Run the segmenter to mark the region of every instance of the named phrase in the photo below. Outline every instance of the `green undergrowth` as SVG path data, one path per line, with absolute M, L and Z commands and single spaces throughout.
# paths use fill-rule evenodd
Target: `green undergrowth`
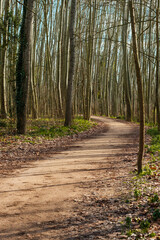
M 157 152 L 159 155 L 160 151 L 160 132 L 159 132 L 157 127 L 152 128 L 148 129 L 147 133 L 152 136 L 151 145 L 149 146 L 145 146 L 147 147 L 147 151 L 152 154 L 155 154 Z
M 151 122 L 145 122 L 145 124 L 146 126 L 154 128 L 156 125 L 155 123 Z
M 32 122 L 32 123 L 29 130 L 29 135 L 34 136 L 43 136 L 49 138 L 61 137 L 70 135 L 77 134 L 80 132 L 86 131 L 96 124 L 96 123 L 82 119 L 83 118 L 77 118 L 73 120 L 73 124 L 69 127 L 63 126 L 63 124 L 64 120 L 59 120 L 59 122 L 57 122 L 50 124 L 50 122 L 45 121 L 39 122 L 41 121 L 36 121 Z
M 124 115 L 120 115 L 116 116 L 110 115 L 109 118 L 116 119 L 118 119 L 125 120 L 125 116 Z M 104 114 L 104 116 L 105 116 L 105 115 Z
M 153 239 L 160 240 L 160 148 L 159 150 L 160 142 L 160 134 L 156 128 L 152 128 L 147 131 L 152 137 L 150 145 L 146 146 L 148 152 L 150 153 L 145 161 L 145 164 L 142 172 L 139 176 L 135 170 L 132 174 L 133 176 L 131 182 L 130 181 L 131 187 L 130 186 L 131 191 L 130 194 L 125 201 L 126 205 L 129 209 L 130 215 L 124 219 L 123 226 L 123 232 L 127 235 L 129 239 Z
M 81 117 L 78 117 L 73 120 L 73 124 L 69 127 L 65 127 L 64 124 L 64 119 L 60 119 L 56 120 L 44 118 L 35 120 L 33 119 L 29 119 L 27 125 L 27 131 L 26 135 L 17 135 L 16 132 L 16 125 L 14 119 L 13 121 L 9 120 L 1 120 L 0 123 L 0 142 L 2 143 L 2 147 L 4 147 L 10 145 L 14 143 L 18 143 L 19 144 L 24 142 L 27 143 L 35 144 L 42 143 L 44 139 L 45 140 L 49 140 L 60 137 L 69 136 L 83 132 L 88 130 L 97 124 L 93 121 L 89 121 L 85 120 Z

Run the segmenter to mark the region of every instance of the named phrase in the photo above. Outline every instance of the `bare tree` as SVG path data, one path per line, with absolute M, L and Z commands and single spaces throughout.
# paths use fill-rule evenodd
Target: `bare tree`
M 123 49 L 123 63 L 124 85 L 125 96 L 126 104 L 126 109 L 127 107 L 126 114 L 126 119 L 127 121 L 131 121 L 132 117 L 131 105 L 131 101 L 129 87 L 129 83 L 128 68 L 128 64 L 127 45 L 127 41 L 128 33 L 127 35 L 128 27 L 128 16 L 129 11 L 128 7 L 124 1 L 123 18 L 123 24 L 124 24 L 122 33 Z
M 1 80 L 1 89 L 1 116 L 2 118 L 6 118 L 7 114 L 6 105 L 6 93 L 5 84 L 6 80 L 5 78 L 6 74 L 5 73 L 6 61 L 7 43 L 8 28 L 9 10 L 9 5 L 10 1 L 9 0 L 5 0 L 4 17 L 3 23 L 4 25 L 3 34 L 2 32 L 3 38 L 2 36 L 3 42 L 1 50 L 1 70 L 0 68 L 1 74 L 0 76 Z M 2 1 L 1 4 L 2 6 Z
M 156 101 L 157 117 L 158 129 L 160 132 L 160 113 L 159 98 L 159 61 L 160 63 L 159 58 L 160 54 L 159 53 L 159 49 L 160 51 L 159 46 L 159 21 L 158 23 L 159 19 L 159 12 L 160 0 L 158 0 L 157 5 L 158 3 L 156 11 L 156 39 L 157 49 L 156 64 Z
M 139 150 L 137 166 L 138 166 L 138 172 L 139 174 L 142 170 L 142 162 L 144 151 L 144 146 L 145 128 L 144 130 L 145 122 L 144 104 L 143 91 L 143 87 L 141 73 L 139 60 L 138 51 L 138 47 L 136 31 L 135 22 L 135 16 L 134 11 L 133 0 L 130 0 L 129 3 L 130 14 L 131 20 L 132 33 L 133 47 L 133 51 L 135 63 L 135 67 L 137 79 L 138 93 L 139 108 L 140 114 L 140 125 L 139 144 Z
M 28 85 L 30 81 L 31 55 L 31 36 L 33 9 L 34 4 L 34 0 L 24 0 L 23 11 L 23 16 L 20 35 L 20 43 L 18 57 L 16 73 L 16 84 L 17 92 L 16 96 L 17 112 L 17 132 L 20 134 L 25 134 L 26 130 L 26 123 L 27 105 L 28 89 Z
M 66 103 L 65 120 L 65 126 L 69 126 L 71 125 L 72 115 L 72 100 L 73 82 L 74 74 L 75 56 L 75 48 L 74 37 L 75 39 L 74 32 L 75 19 L 76 13 L 76 0 L 72 0 L 71 5 L 70 21 L 69 25 L 70 25 L 69 29 L 70 41 L 70 64 L 69 68 L 68 85 L 66 99 Z

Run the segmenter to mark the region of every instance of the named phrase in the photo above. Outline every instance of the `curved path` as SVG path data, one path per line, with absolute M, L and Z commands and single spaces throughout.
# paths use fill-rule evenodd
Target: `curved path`
M 26 239 L 38 239 L 42 240 L 55 239 L 114 239 L 111 234 L 114 234 L 113 227 L 109 224 L 113 214 L 100 220 L 89 211 L 90 207 L 86 208 L 85 201 L 90 201 L 94 198 L 97 202 L 103 199 L 110 201 L 110 199 L 116 199 L 122 193 L 126 191 L 122 183 L 127 180 L 129 171 L 133 168 L 136 160 L 137 144 L 136 132 L 137 128 L 135 125 L 103 117 L 95 117 L 95 119 L 103 121 L 108 125 L 108 131 L 97 136 L 74 143 L 68 150 L 55 154 L 49 159 L 37 161 L 16 172 L 11 176 L 0 178 L 0 240 L 11 239 L 11 240 Z M 104 228 L 103 232 L 97 229 L 102 229 L 102 223 Z

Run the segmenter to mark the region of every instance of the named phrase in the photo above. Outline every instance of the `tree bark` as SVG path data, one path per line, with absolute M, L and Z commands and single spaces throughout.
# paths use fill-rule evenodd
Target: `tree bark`
M 137 80 L 138 92 L 139 111 L 140 115 L 140 124 L 139 143 L 139 149 L 137 165 L 138 169 L 138 174 L 141 173 L 142 169 L 142 162 L 144 151 L 145 130 L 144 125 L 145 127 L 145 117 L 144 106 L 143 87 L 142 79 L 141 74 L 139 59 L 138 52 L 138 48 L 136 31 L 135 22 L 135 15 L 134 11 L 133 0 L 130 0 L 129 3 L 130 15 L 131 19 L 132 35 L 133 47 L 133 51 L 135 63 L 135 67 Z
M 149 123 L 150 119 L 150 107 L 151 91 L 151 61 L 149 58 L 148 62 L 148 66 L 149 70 L 148 68 L 149 73 L 148 80 L 148 84 L 147 99 L 147 119 Z M 151 54 L 151 42 L 152 26 L 151 16 L 152 10 L 152 0 L 150 2 L 150 11 L 149 16 L 150 20 L 149 35 L 149 44 L 148 42 L 149 48 L 149 57 Z
M 72 100 L 73 82 L 74 77 L 75 55 L 75 46 L 74 27 L 75 23 L 76 9 L 76 0 L 72 0 L 71 5 L 70 24 L 69 28 L 70 42 L 70 63 L 69 68 L 68 85 L 66 99 L 66 104 L 65 117 L 65 121 L 64 125 L 66 126 L 70 126 L 71 125 L 72 115 L 72 104 L 73 106 Z
M 158 5 L 156 11 L 156 37 L 157 49 L 156 64 L 156 103 L 157 115 L 158 131 L 160 131 L 160 115 L 159 100 L 159 55 L 160 57 L 159 50 L 159 22 L 158 24 L 159 16 L 159 10 L 160 0 L 158 0 Z
M 3 36 L 3 42 L 1 52 L 1 63 L 2 61 L 1 70 L 1 89 L 0 87 L 1 93 L 1 118 L 6 118 L 7 114 L 6 105 L 6 100 L 5 83 L 5 76 L 6 60 L 7 44 L 8 21 L 9 2 L 9 0 L 7 0 L 5 1 L 5 5 L 4 24 L 4 29 L 2 34 Z
M 28 85 L 30 81 L 31 56 L 31 36 L 33 12 L 34 0 L 24 0 L 23 11 L 23 16 L 20 34 L 20 42 L 16 72 L 16 98 L 17 118 L 17 132 L 20 134 L 25 134 L 26 132 L 26 123 L 27 105 L 28 89 Z
M 126 5 L 124 1 L 123 19 L 123 24 L 124 24 L 122 33 L 123 51 L 123 60 L 124 64 L 123 64 L 124 82 L 124 87 L 126 107 L 126 119 L 127 121 L 131 121 L 132 117 L 131 105 L 131 101 L 129 91 L 129 80 L 128 71 L 127 50 L 127 37 L 128 23 L 127 25 L 128 19 L 128 8 L 127 10 Z

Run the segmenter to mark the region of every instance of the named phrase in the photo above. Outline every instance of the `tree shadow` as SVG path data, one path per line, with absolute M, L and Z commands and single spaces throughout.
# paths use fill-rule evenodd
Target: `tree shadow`
M 118 222 L 118 218 L 121 219 L 126 217 L 126 216 L 131 210 L 124 207 L 122 203 L 122 199 L 124 199 L 124 195 L 117 198 L 109 198 L 111 199 L 104 198 L 99 199 L 98 200 L 96 196 L 92 196 L 88 199 L 83 200 L 75 207 L 75 211 L 74 216 L 68 217 L 62 216 L 61 220 L 53 220 L 45 221 L 37 223 L 31 223 L 27 226 L 23 228 L 9 229 L 5 231 L 1 231 L 0 235 L 0 239 L 4 240 L 5 239 L 46 239 L 65 240 L 102 239 L 113 239 L 112 234 L 116 235 L 118 240 L 121 235 L 124 229 L 122 225 Z M 34 210 L 33 212 L 26 212 L 23 214 L 35 214 Z M 42 214 L 44 211 L 36 211 L 36 214 Z M 54 210 L 48 209 L 48 215 Z M 31 238 L 27 238 L 28 234 Z M 47 233 L 46 238 L 44 237 Z

